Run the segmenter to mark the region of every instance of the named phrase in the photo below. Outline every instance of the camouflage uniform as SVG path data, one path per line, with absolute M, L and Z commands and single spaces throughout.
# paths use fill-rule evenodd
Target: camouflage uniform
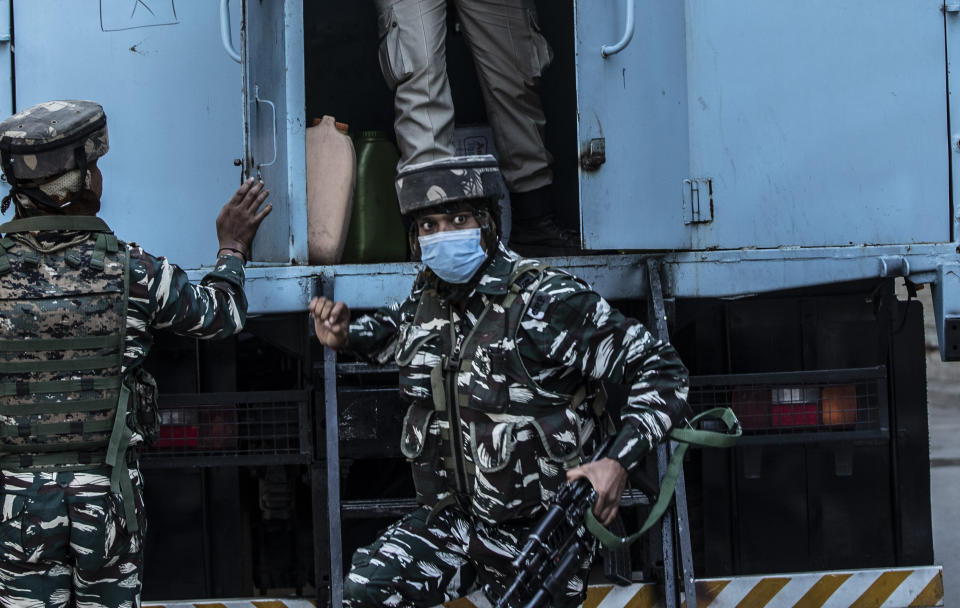
M 14 191 L 20 219 L 1 228 L 6 234 L 0 241 L 0 452 L 0 606 L 138 606 L 141 583 L 142 543 L 145 530 L 141 477 L 136 467 L 136 446 L 157 431 L 156 386 L 141 366 L 152 344 L 151 332 L 159 328 L 201 338 L 225 337 L 240 331 L 245 320 L 244 275 L 240 259 L 224 255 L 199 286 L 191 285 L 182 270 L 132 244 L 117 240 L 102 221 L 89 215 L 81 219 L 30 214 L 43 206 L 56 206 L 83 184 L 79 180 L 51 187 L 58 177 L 41 174 L 28 179 L 21 174 Z M 27 221 L 41 227 L 54 222 L 81 222 L 83 230 L 30 230 Z M 39 106 L 54 113 L 75 108 L 79 102 L 59 102 Z M 10 171 L 9 148 L 4 148 L 4 169 Z M 47 200 L 37 200 L 34 187 L 45 193 Z M 0 148 L 9 130 L 0 128 Z
M 638 321 L 624 317 L 586 284 L 567 273 L 519 256 L 500 245 L 465 292 L 439 280 L 428 268 L 419 274 L 409 298 L 398 306 L 356 319 L 350 326 L 349 348 L 383 364 L 394 360 L 400 368 L 400 391 L 412 401 L 403 423 L 402 452 L 411 461 L 420 509 L 394 525 L 376 543 L 357 552 L 345 584 L 346 606 L 417 606 L 439 604 L 481 587 L 490 598 L 499 596 L 526 531 L 565 481 L 565 471 L 579 465 L 583 445 L 597 424 L 607 428 L 589 396 L 600 381 L 629 385 L 629 396 L 621 412 L 621 427 L 608 454 L 629 470 L 635 467 L 681 416 L 687 393 L 687 372 L 671 345 L 656 340 Z M 451 183 L 430 189 L 436 198 L 457 198 L 438 195 L 480 178 L 459 171 Z M 582 575 L 569 582 L 566 606 L 580 604 L 586 591 Z

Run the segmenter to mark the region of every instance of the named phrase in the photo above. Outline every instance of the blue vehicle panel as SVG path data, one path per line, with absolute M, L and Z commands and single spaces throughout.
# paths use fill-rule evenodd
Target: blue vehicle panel
M 577 93 L 578 101 L 578 149 L 581 158 L 580 183 L 580 212 L 582 241 L 587 249 L 681 249 L 686 237 L 681 217 L 681 184 L 690 175 L 683 17 L 683 3 L 674 1 L 637 2 L 634 20 L 635 31 L 628 45 L 622 51 L 605 57 L 600 49 L 622 38 L 627 20 L 627 3 L 622 0 L 576 2 Z M 590 145 L 604 144 L 603 164 L 591 159 Z
M 581 152 L 597 137 L 605 138 L 606 162 L 595 169 L 581 169 L 581 213 L 584 242 L 591 249 L 714 249 L 950 242 L 949 155 L 945 139 L 947 98 L 942 2 L 810 2 L 790 4 L 745 0 L 721 3 L 704 1 L 638 3 L 635 35 L 625 50 L 604 59 L 599 49 L 625 21 L 623 2 L 607 0 L 599 11 L 595 2 L 577 2 L 577 70 Z
M 131 3 L 111 0 L 72 2 L 53 0 L 34 0 L 14 3 L 15 39 L 16 106 L 21 109 L 42 101 L 61 98 L 93 99 L 103 104 L 108 117 L 111 152 L 98 162 L 105 176 L 102 215 L 116 232 L 185 267 L 196 267 L 216 260 L 214 222 L 223 203 L 239 182 L 240 172 L 233 160 L 242 157 L 240 85 L 240 66 L 226 55 L 220 41 L 219 12 L 217 2 L 150 2 L 151 13 L 140 6 L 131 13 Z M 0 16 L 9 14 L 0 6 Z

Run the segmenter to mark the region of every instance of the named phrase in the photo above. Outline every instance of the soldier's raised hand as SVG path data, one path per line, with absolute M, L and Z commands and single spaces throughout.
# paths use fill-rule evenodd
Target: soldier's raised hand
M 322 296 L 312 298 L 309 307 L 309 311 L 313 319 L 315 332 L 319 341 L 323 344 L 335 350 L 339 350 L 347 346 L 350 317 L 350 310 L 344 302 L 334 302 Z
M 249 258 L 250 245 L 262 221 L 272 210 L 272 205 L 268 204 L 260 209 L 270 192 L 264 189 L 264 183 L 249 177 L 238 189 L 222 209 L 216 221 L 217 231 L 221 250 L 239 253 L 245 261 Z

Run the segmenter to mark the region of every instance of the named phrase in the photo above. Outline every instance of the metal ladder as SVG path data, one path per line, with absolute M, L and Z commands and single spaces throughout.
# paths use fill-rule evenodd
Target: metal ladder
M 697 603 L 688 510 L 685 489 L 685 476 L 681 467 L 676 487 L 674 504 L 665 513 L 661 522 L 663 565 L 664 563 L 664 591 L 666 608 L 679 608 L 681 604 L 676 577 L 678 556 L 686 607 L 696 608 Z M 660 260 L 656 258 L 646 258 L 646 265 L 648 289 L 648 330 L 658 339 L 668 343 L 669 336 L 662 284 L 662 268 Z M 665 474 L 674 441 L 665 441 L 657 446 L 657 459 L 658 477 L 661 482 Z M 676 521 L 676 538 L 679 542 L 679 557 L 677 553 L 674 532 L 674 521 Z

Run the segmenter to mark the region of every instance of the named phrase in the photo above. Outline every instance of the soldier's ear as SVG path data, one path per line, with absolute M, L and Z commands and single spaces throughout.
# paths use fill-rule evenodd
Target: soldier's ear
M 408 228 L 408 241 L 411 257 L 411 261 L 417 262 L 421 260 L 421 250 L 419 242 L 419 237 L 417 225 L 415 221 L 409 221 Z

